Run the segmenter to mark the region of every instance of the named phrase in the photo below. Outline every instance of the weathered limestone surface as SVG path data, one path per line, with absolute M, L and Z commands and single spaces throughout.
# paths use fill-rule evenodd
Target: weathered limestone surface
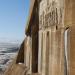
M 39 56 L 39 67 L 38 70 L 39 68 L 39 73 L 42 75 L 64 75 L 65 73 L 64 69 L 65 70 L 64 64 L 65 66 L 64 61 L 65 63 L 64 54 L 64 27 L 63 23 L 64 25 L 63 20 L 64 22 L 63 15 L 64 14 L 63 11 L 64 13 L 63 7 L 64 9 L 63 0 L 62 1 L 60 0 L 41 0 L 40 4 L 39 13 L 39 55 L 40 57 L 41 55 L 41 59 Z
M 26 39 L 24 45 L 24 51 L 25 49 L 24 54 L 24 60 L 25 66 L 26 66 L 28 70 L 27 74 L 30 74 L 31 72 L 31 68 L 32 64 L 31 66 L 32 58 L 32 52 L 31 48 L 32 50 L 31 45 L 32 45 L 30 36 L 26 37 Z
M 40 31 L 43 33 L 40 35 L 43 35 L 43 38 L 39 37 L 41 38 L 38 39 L 41 39 L 39 43 L 41 43 L 38 45 L 42 46 L 38 49 L 41 50 L 39 52 L 41 57 L 38 58 L 40 58 L 39 61 L 40 65 L 39 63 L 39 73 L 41 73 L 43 75 L 61 75 L 59 74 L 64 75 L 64 29 L 57 30 L 57 32 L 54 28 L 53 30 L 51 29 L 47 29 L 49 30 Z M 48 40 L 47 34 L 49 31 L 49 38 Z M 49 44 L 49 49 L 48 47 Z M 42 40 L 43 39 L 43 42 Z
M 5 73 L 5 75 L 37 75 L 41 74 L 39 75 L 75 75 L 75 42 L 75 0 L 31 0 L 32 4 L 31 2 L 29 18 L 27 25 L 28 23 L 26 30 L 26 37 L 22 44 L 17 57 L 16 58 L 13 63 Z
M 70 31 L 68 35 L 69 39 L 68 38 L 69 44 L 68 48 L 69 46 L 68 53 L 69 57 L 68 55 L 69 59 L 68 62 L 69 60 L 68 64 L 69 62 L 68 66 L 69 64 L 68 69 L 68 71 L 69 75 L 75 75 L 75 45 L 74 47 L 75 43 L 75 0 L 65 0 L 65 17 L 64 15 L 65 19 L 63 20 L 65 20 L 64 24 L 69 26 L 69 30 L 70 28 L 69 32 Z

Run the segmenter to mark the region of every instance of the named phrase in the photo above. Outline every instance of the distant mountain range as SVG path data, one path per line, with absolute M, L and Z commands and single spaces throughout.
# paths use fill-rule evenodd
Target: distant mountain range
M 0 48 L 7 48 L 16 47 L 20 45 L 19 43 L 15 43 L 9 42 L 5 43 L 7 42 L 3 43 L 5 42 L 0 42 Z
M 4 38 L 0 38 L 0 43 L 19 43 L 19 45 L 22 41 L 23 40 L 12 39 Z

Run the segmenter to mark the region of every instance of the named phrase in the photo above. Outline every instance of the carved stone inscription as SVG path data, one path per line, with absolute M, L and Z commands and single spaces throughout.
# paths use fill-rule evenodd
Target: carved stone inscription
M 47 28 L 48 26 L 57 25 L 58 23 L 58 17 L 57 6 L 56 8 L 57 3 L 55 1 L 49 2 L 51 3 L 47 2 L 48 0 L 45 1 L 46 0 L 44 0 L 42 1 L 41 1 L 40 6 L 39 10 L 40 8 L 39 15 L 39 28 Z

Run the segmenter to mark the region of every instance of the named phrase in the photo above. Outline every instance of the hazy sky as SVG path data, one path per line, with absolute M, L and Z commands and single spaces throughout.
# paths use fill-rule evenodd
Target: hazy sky
M 23 31 L 25 31 L 25 27 L 28 15 L 29 9 L 29 0 L 0 0 L 0 39 L 4 39 L 17 40 L 22 40 L 24 37 L 25 32 Z

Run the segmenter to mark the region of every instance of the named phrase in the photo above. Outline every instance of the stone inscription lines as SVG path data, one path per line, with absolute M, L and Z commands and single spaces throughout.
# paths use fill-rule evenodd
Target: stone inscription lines
M 57 2 L 53 1 L 49 3 L 47 1 L 47 5 L 46 2 L 43 6 L 44 1 L 41 5 L 40 3 L 40 7 L 39 18 L 39 29 L 45 28 L 44 29 L 50 26 L 52 26 L 60 24 L 60 23 L 62 20 L 62 10 L 63 9 L 59 8 L 58 9 Z M 46 0 L 48 1 L 50 0 Z

